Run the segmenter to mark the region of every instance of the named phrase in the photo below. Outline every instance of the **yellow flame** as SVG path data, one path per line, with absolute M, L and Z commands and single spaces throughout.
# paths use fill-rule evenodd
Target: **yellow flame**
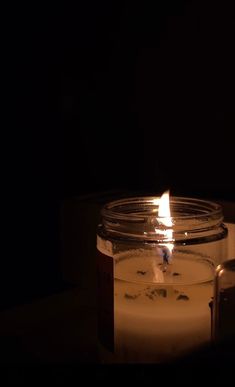
M 158 205 L 158 218 L 157 216 L 158 223 L 168 228 L 166 229 L 155 229 L 156 233 L 162 235 L 164 239 L 164 243 L 160 243 L 160 245 L 165 246 L 169 249 L 169 250 L 171 254 L 174 247 L 174 243 L 172 243 L 173 239 L 173 231 L 171 228 L 173 225 L 170 208 L 170 198 L 169 191 L 165 191 L 159 199 L 154 199 L 154 204 Z
M 170 208 L 169 191 L 167 191 L 163 193 L 159 201 L 159 203 L 158 216 L 163 218 L 159 221 L 162 223 L 166 226 L 169 227 L 173 226 L 172 225 L 171 215 Z

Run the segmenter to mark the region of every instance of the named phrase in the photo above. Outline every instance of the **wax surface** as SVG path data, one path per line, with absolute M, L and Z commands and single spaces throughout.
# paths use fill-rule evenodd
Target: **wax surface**
M 212 283 L 214 268 L 211 261 L 186 254 L 175 253 L 171 264 L 164 273 L 160 257 L 152 252 L 133 251 L 125 255 L 120 255 L 115 261 L 114 311 L 115 339 L 115 352 L 120 361 L 129 362 L 159 362 L 167 360 L 190 351 L 208 342 L 211 337 L 211 317 L 209 305 L 213 293 Z

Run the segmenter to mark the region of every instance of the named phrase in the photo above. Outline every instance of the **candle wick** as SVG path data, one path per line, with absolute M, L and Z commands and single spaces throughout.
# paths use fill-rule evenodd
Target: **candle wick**
M 163 272 L 166 272 L 167 268 L 167 267 L 169 264 L 170 256 L 170 252 L 168 248 L 164 246 L 162 249 L 163 256 L 162 254 L 163 260 Z

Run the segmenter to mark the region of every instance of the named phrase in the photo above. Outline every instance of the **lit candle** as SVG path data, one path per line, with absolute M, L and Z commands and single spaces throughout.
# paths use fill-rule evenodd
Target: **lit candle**
M 207 244 L 208 230 L 205 237 L 201 228 L 201 223 L 206 231 L 204 219 L 200 220 L 195 215 L 195 208 L 193 220 L 189 224 L 191 228 L 190 242 L 193 248 L 183 241 L 175 240 L 175 219 L 171 217 L 168 191 L 159 198 L 153 199 L 153 204 L 159 208 L 151 208 L 151 213 L 144 206 L 143 210 L 138 207 L 139 214 L 143 215 L 144 211 L 151 214 L 145 223 L 139 218 L 138 229 L 134 222 L 132 228 L 135 239 L 140 227 L 150 237 L 151 243 L 147 242 L 141 244 L 140 248 L 134 238 L 125 245 L 125 240 L 116 238 L 123 230 L 127 233 L 128 229 L 124 221 L 123 229 L 120 230 L 122 218 L 114 223 L 110 222 L 111 217 L 107 217 L 107 227 L 117 227 L 113 242 L 102 238 L 98 235 L 97 244 L 100 254 L 100 284 L 101 288 L 100 299 L 103 304 L 102 318 L 105 322 L 103 331 L 106 335 L 106 344 L 112 337 L 111 324 L 113 327 L 114 361 L 121 362 L 164 362 L 192 351 L 210 342 L 211 338 L 211 312 L 209 304 L 213 295 L 213 284 L 215 264 L 210 255 L 205 254 L 200 244 L 196 246 L 199 240 Z M 210 251 L 223 247 L 217 241 L 221 240 L 226 231 L 222 235 L 223 225 L 219 225 L 215 230 L 215 235 L 210 234 Z M 184 234 L 188 238 L 187 232 L 183 231 L 178 235 Z M 201 213 L 205 215 L 205 206 Z M 119 210 L 120 203 L 116 202 Z M 218 229 L 220 234 L 218 239 Z

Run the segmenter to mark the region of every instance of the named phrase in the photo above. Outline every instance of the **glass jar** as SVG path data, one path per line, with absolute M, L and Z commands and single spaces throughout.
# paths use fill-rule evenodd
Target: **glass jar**
M 171 216 L 161 216 L 159 207 L 160 197 L 136 197 L 109 202 L 102 210 L 102 223 L 98 226 L 97 239 L 98 263 L 98 331 L 102 347 L 107 349 L 106 354 L 112 354 L 109 361 L 125 363 L 165 362 L 190 352 L 209 342 L 211 338 L 211 314 L 209 305 L 213 292 L 213 283 L 215 267 L 226 258 L 226 242 L 227 230 L 223 223 L 222 208 L 217 204 L 207 201 L 191 198 L 171 197 L 170 202 Z
M 218 344 L 223 343 L 230 344 L 234 352 L 235 334 L 235 258 L 222 263 L 217 267 L 216 271 L 214 289 L 213 314 L 213 334 L 214 342 Z

